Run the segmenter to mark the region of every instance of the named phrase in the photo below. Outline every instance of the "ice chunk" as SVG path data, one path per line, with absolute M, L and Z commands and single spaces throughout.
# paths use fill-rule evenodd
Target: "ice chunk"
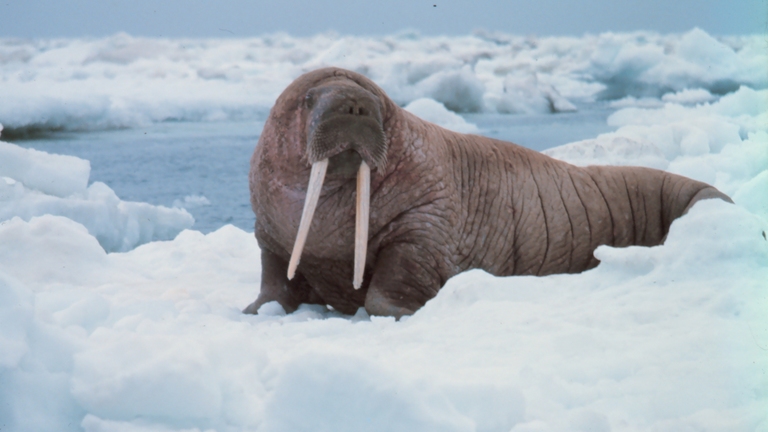
M 705 89 L 699 88 L 694 89 L 685 89 L 675 93 L 668 93 L 663 95 L 662 99 L 664 102 L 668 102 L 684 104 L 697 104 L 715 101 L 717 97 L 713 95 Z
M 183 208 L 187 209 L 194 208 L 211 205 L 210 201 L 204 196 L 200 195 L 188 195 L 190 196 L 185 196 L 183 200 L 174 200 L 173 207 L 179 208 Z
M 712 111 L 719 114 L 731 117 L 736 117 L 744 115 L 753 116 L 762 116 L 764 119 L 768 114 L 768 90 L 758 90 L 745 86 L 741 86 L 736 92 L 724 96 L 712 106 Z
M 109 187 L 99 182 L 92 184 L 83 196 L 73 196 L 65 198 L 45 194 L 24 188 L 19 182 L 9 186 L 5 181 L 0 183 L 0 197 L 3 201 L 0 211 L 0 221 L 18 217 L 27 220 L 37 216 L 48 214 L 64 216 L 84 225 L 107 252 L 126 251 L 144 243 L 155 240 L 169 240 L 184 229 L 190 228 L 195 221 L 185 209 L 169 208 L 142 203 L 121 201 Z
M 733 197 L 734 202 L 754 213 L 762 217 L 768 222 L 768 168 L 750 180 L 739 187 Z
M 606 416 L 598 412 L 590 410 L 576 410 L 569 415 L 569 429 L 575 432 L 610 432 L 611 430 L 610 424 Z
M 478 133 L 479 131 L 476 125 L 465 120 L 459 115 L 450 111 L 441 103 L 429 98 L 420 98 L 409 103 L 404 109 L 427 121 L 437 124 L 447 129 L 463 133 Z
M 763 130 L 768 110 L 762 110 L 768 103 L 764 99 L 768 94 L 766 90 L 757 91 L 743 87 L 734 93 L 727 95 L 712 103 L 688 107 L 677 104 L 668 104 L 656 109 L 625 108 L 611 115 L 608 119 L 609 123 L 619 127 L 617 131 L 599 136 L 595 139 L 585 140 L 546 150 L 545 154 L 579 165 L 602 164 L 646 166 L 666 170 L 712 184 L 723 192 L 733 196 L 745 183 L 749 183 L 768 167 L 768 134 Z M 753 203 L 749 206 L 759 213 L 762 206 Z M 743 202 L 751 202 L 742 195 Z
M 566 112 L 576 111 L 576 107 L 569 101 L 560 95 L 555 88 L 550 85 L 540 82 L 535 75 L 520 76 L 508 75 L 504 81 L 503 95 L 494 103 L 496 111 L 503 113 L 528 114 Z
M 0 222 L 18 217 L 28 221 L 35 217 L 48 214 L 64 216 L 82 224 L 99 242 L 107 252 L 126 251 L 144 243 L 155 240 L 170 240 L 181 231 L 192 226 L 195 220 L 186 210 L 120 200 L 111 188 L 98 181 L 86 188 L 90 169 L 89 162 L 75 157 L 47 154 L 0 141 L 0 212 Z
M 710 65 L 711 68 L 726 67 L 730 67 L 739 60 L 733 49 L 717 40 L 699 28 L 695 28 L 684 34 L 677 48 L 677 53 L 681 59 L 687 60 L 693 63 Z
M 0 141 L 0 176 L 9 177 L 24 184 L 27 188 L 58 197 L 67 197 L 71 195 L 85 192 L 90 174 L 90 162 L 73 156 L 51 154 L 44 152 L 26 148 Z
M 127 421 L 105 420 L 91 414 L 87 414 L 82 420 L 81 425 L 85 432 L 209 432 L 209 430 L 202 431 L 198 428 L 180 428 L 170 427 L 142 419 Z
M 409 429 L 423 431 L 474 431 L 472 420 L 463 416 L 443 397 L 429 394 L 429 389 L 404 381 L 398 371 L 390 371 L 373 361 L 359 356 L 323 351 L 295 358 L 284 367 L 276 383 L 276 390 L 266 404 L 263 431 L 305 430 L 405 430 Z
M 658 99 L 653 97 L 645 97 L 637 98 L 633 96 L 627 96 L 623 98 L 609 102 L 609 107 L 618 109 L 630 107 L 645 108 L 657 108 L 663 106 L 663 102 Z
M 613 133 L 601 135 L 594 139 L 585 140 L 572 143 L 546 150 L 543 153 L 555 158 L 560 159 L 579 166 L 598 165 L 602 164 L 611 165 L 627 165 L 642 166 L 665 170 L 669 164 L 661 150 L 649 140 L 637 140 Z
M 8 247 L 0 248 L 0 259 L 4 264 L 6 273 L 14 277 L 22 277 L 34 287 L 38 287 L 41 281 L 55 282 L 63 284 L 80 282 L 89 277 L 89 269 L 105 263 L 106 254 L 95 238 L 81 225 L 69 219 L 59 216 L 45 215 L 25 221 L 18 217 L 0 223 L 0 241 Z M 78 251 L 72 254 L 68 251 Z M 47 249 L 45 253 L 40 252 Z
M 216 376 L 204 373 L 210 366 L 207 350 L 199 344 L 185 338 L 177 338 L 170 335 L 145 336 L 132 332 L 99 330 L 94 337 L 102 340 L 102 348 L 90 350 L 77 356 L 73 373 L 72 392 L 75 398 L 90 412 L 104 418 L 164 417 L 171 420 L 180 419 L 194 419 L 199 421 L 219 415 L 222 403 L 222 394 Z M 147 356 L 150 351 L 155 354 Z
M 456 71 L 442 71 L 430 76 L 419 83 L 420 90 L 422 94 L 441 103 L 447 108 L 455 112 L 478 112 L 482 111 L 484 107 L 483 102 L 484 86 L 482 82 L 466 68 Z
M 0 348 L 0 370 L 15 368 L 29 349 L 26 336 L 33 321 L 34 310 L 33 305 L 33 295 L 18 281 L 11 278 L 0 271 Z

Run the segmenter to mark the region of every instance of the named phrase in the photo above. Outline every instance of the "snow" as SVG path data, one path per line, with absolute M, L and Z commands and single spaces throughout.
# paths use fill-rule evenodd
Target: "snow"
M 332 33 L 304 37 L 276 34 L 244 39 L 170 39 L 133 37 L 123 33 L 104 38 L 68 39 L 22 39 L 0 38 L 0 120 L 9 136 L 22 136 L 47 131 L 108 129 L 145 126 L 158 121 L 227 121 L 257 118 L 266 114 L 281 90 L 303 72 L 330 64 L 361 72 L 380 84 L 402 107 L 420 98 L 432 98 L 455 112 L 544 113 L 570 111 L 594 100 L 633 100 L 707 103 L 742 86 L 758 89 L 768 88 L 767 59 L 763 36 L 713 37 L 697 27 L 687 33 L 662 35 L 650 32 L 588 34 L 581 37 L 534 37 L 482 32 L 466 36 L 424 36 L 411 32 L 373 37 L 340 36 Z
M 81 226 L 60 216 L 43 216 L 26 222 L 16 219 L 0 226 L 0 244 L 7 245 L 0 256 L 3 330 L 3 387 L 10 430 L 59 429 L 112 430 L 205 430 L 403 430 L 575 430 L 645 429 L 674 430 L 707 426 L 714 430 L 756 430 L 765 427 L 765 349 L 768 339 L 765 323 L 768 244 L 761 234 L 767 224 L 740 207 L 709 200 L 674 224 L 666 244 L 655 248 L 598 249 L 601 266 L 584 274 L 543 277 L 495 278 L 478 270 L 453 278 L 438 296 L 416 315 L 399 323 L 387 318 L 346 317 L 318 306 L 304 306 L 294 314 L 241 315 L 238 308 L 254 298 L 259 278 L 259 252 L 252 235 L 228 226 L 208 235 L 186 230 L 173 241 L 149 243 L 127 253 L 106 254 Z M 41 395 L 58 402 L 55 410 L 44 404 Z
M 499 96 L 489 94 L 489 103 L 495 103 L 496 111 L 503 113 L 522 114 L 551 113 L 577 111 L 576 106 L 560 95 L 553 86 L 540 82 L 536 75 L 520 76 L 508 75 L 504 81 L 503 93 Z
M 119 35 L 109 39 L 3 42 L 0 57 L 6 80 L 0 86 L 11 102 L 0 105 L 0 119 L 12 133 L 23 127 L 93 129 L 165 119 L 163 111 L 184 116 L 198 109 L 200 121 L 220 107 L 222 115 L 240 115 L 269 101 L 281 87 L 305 65 L 344 61 L 365 65 L 419 115 L 461 125 L 438 90 L 421 82 L 434 76 L 463 81 L 470 94 L 478 81 L 484 85 L 483 104 L 502 94 L 516 67 L 536 69 L 536 92 L 553 89 L 568 101 L 619 88 L 617 77 L 633 77 L 618 97 L 652 98 L 656 105 L 625 105 L 608 118 L 616 131 L 546 151 L 552 156 L 578 164 L 646 165 L 708 181 L 734 198 L 735 206 L 718 200 L 703 201 L 673 223 L 664 246 L 596 249 L 601 265 L 583 274 L 497 278 L 478 270 L 457 275 L 421 310 L 404 320 L 368 316 L 363 309 L 349 317 L 315 304 L 288 314 L 276 303 L 265 304 L 256 317 L 239 311 L 257 297 L 260 280 L 260 253 L 253 234 L 228 225 L 208 234 L 186 229 L 193 221 L 184 210 L 123 201 L 104 183 L 88 184 L 89 162 L 0 142 L 0 428 L 13 431 L 44 430 L 102 432 L 175 431 L 411 430 L 460 431 L 768 431 L 768 286 L 768 95 L 763 76 L 749 66 L 766 58 L 752 37 L 715 39 L 700 30 L 681 35 L 609 34 L 579 38 L 528 38 L 483 34 L 461 38 L 428 38 L 410 34 L 367 39 L 323 36 L 303 39 L 282 35 L 244 40 L 148 40 Z M 188 195 L 177 207 L 209 206 L 203 195 Z M 99 70 L 113 77 L 73 79 L 71 73 Z M 39 81 L 36 86 L 21 84 L 22 62 Z M 725 75 L 739 85 L 726 94 L 717 93 Z M 152 73 L 177 73 L 168 89 Z M 261 56 L 238 69 L 230 66 L 247 54 Z M 261 83 L 255 70 L 283 67 L 284 76 L 265 71 Z M 580 81 L 577 77 L 590 71 L 605 78 Z M 40 97 L 55 87 L 59 102 Z M 30 91 L 29 103 L 22 103 L 22 91 Z M 132 90 L 133 81 L 147 86 Z

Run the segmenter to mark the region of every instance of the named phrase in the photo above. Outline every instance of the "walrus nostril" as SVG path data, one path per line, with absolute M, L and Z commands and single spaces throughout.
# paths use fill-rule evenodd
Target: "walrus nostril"
M 343 107 L 340 111 L 348 114 L 358 116 L 368 116 L 370 112 L 367 108 L 354 104 L 348 105 Z

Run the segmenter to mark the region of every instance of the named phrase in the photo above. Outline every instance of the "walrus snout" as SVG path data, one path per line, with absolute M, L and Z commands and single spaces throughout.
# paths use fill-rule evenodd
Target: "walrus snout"
M 344 83 L 331 83 L 308 90 L 305 99 L 305 104 L 310 111 L 307 120 L 307 160 L 311 164 L 324 159 L 332 158 L 350 150 L 356 152 L 370 167 L 382 171 L 386 165 L 387 143 L 383 127 L 382 117 L 379 99 L 369 91 L 357 86 Z M 332 162 L 331 173 L 337 172 Z M 347 154 L 343 159 L 355 156 Z

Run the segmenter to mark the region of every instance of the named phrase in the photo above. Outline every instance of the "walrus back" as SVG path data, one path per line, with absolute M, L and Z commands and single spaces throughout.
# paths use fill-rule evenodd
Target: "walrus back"
M 547 222 L 547 242 L 551 250 L 546 253 L 541 266 L 535 274 L 542 275 L 565 272 L 572 273 L 579 272 L 592 268 L 599 263 L 592 253 L 600 244 L 617 247 L 636 246 L 655 246 L 663 243 L 673 221 L 687 212 L 694 203 L 702 199 L 718 198 L 731 202 L 728 197 L 707 184 L 663 171 L 641 167 L 593 166 L 581 168 L 562 163 L 553 164 L 543 163 L 549 175 L 532 174 L 539 178 L 538 183 L 554 183 L 558 193 L 549 194 L 542 206 Z
M 653 246 L 663 243 L 673 221 L 684 214 L 698 200 L 710 198 L 731 199 L 709 185 L 681 176 L 650 168 L 606 166 L 577 167 L 511 143 L 475 137 L 471 142 L 458 137 L 448 144 L 457 147 L 456 171 L 460 176 L 478 166 L 472 181 L 463 180 L 457 184 L 465 212 L 474 215 L 463 222 L 461 244 L 468 244 L 460 249 L 484 253 L 459 254 L 460 269 L 481 268 L 495 275 L 545 275 L 559 273 L 578 273 L 594 267 L 600 262 L 592 254 L 599 245 L 622 247 L 634 245 Z M 482 223 L 491 219 L 499 221 L 493 230 Z

